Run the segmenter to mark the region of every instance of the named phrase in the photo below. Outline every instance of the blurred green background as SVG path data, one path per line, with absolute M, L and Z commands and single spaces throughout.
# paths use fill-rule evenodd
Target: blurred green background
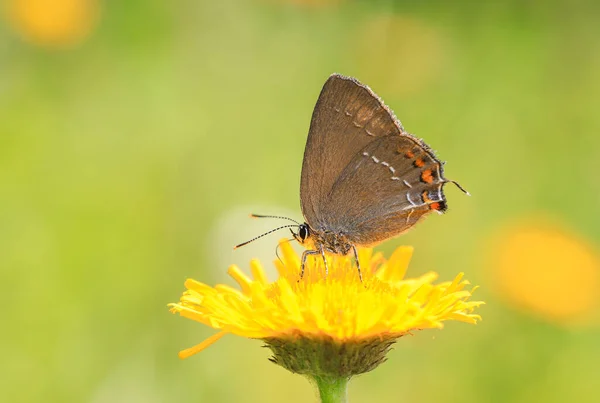
M 180 362 L 176 353 L 215 333 L 212 329 L 168 313 L 166 304 L 178 300 L 187 276 L 212 284 L 227 281 L 226 267 L 233 262 L 248 270 L 248 258 L 258 256 L 268 266 L 281 233 L 232 252 L 232 246 L 278 224 L 247 219 L 247 213 L 283 213 L 301 220 L 298 191 L 302 156 L 312 109 L 324 81 L 333 71 L 354 76 L 374 89 L 396 113 L 408 131 L 424 138 L 447 163 L 446 176 L 460 181 L 474 196 L 466 197 L 453 187 L 446 187 L 450 211 L 443 217 L 433 216 L 406 235 L 379 247 L 386 252 L 403 243 L 416 246 L 409 276 L 435 269 L 445 281 L 461 271 L 480 288 L 475 296 L 488 302 L 480 311 L 485 320 L 476 326 L 450 322 L 444 331 L 425 331 L 400 340 L 384 365 L 350 384 L 350 399 L 355 402 L 597 402 L 600 351 L 597 303 L 600 184 L 600 5 L 590 0 L 468 2 L 256 0 L 184 1 L 3 0 L 0 30 L 0 269 L 2 318 L 0 352 L 0 401 L 7 402 L 310 402 L 318 399 L 306 381 L 266 361 L 270 353 L 257 341 L 228 336 L 197 356 Z M 528 309 L 496 287 L 495 258 L 504 229 L 531 216 L 552 220 L 589 250 L 587 277 L 576 275 L 579 260 L 561 268 L 550 299 L 574 297 L 579 281 L 588 285 L 591 303 L 578 310 L 578 325 Z M 535 295 L 549 268 L 542 264 L 523 266 L 536 279 L 528 289 Z

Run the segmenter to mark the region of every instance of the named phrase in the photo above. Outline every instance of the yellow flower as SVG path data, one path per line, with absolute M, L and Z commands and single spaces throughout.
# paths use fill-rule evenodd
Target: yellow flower
M 190 350 L 180 351 L 180 357 L 185 358 L 202 350 L 227 333 L 250 338 L 262 339 L 274 353 L 273 361 L 295 373 L 314 374 L 316 368 L 326 375 L 348 377 L 371 370 L 384 360 L 385 354 L 396 339 L 414 330 L 430 328 L 441 328 L 445 320 L 455 320 L 475 324 L 481 317 L 471 312 L 483 302 L 468 301 L 472 292 L 464 289 L 469 283 L 459 274 L 453 281 L 432 285 L 438 274 L 432 272 L 414 279 L 403 279 L 413 251 L 412 247 L 399 247 L 386 262 L 381 253 L 372 254 L 372 249 L 359 249 L 359 259 L 364 281 L 359 280 L 357 269 L 350 257 L 327 256 L 329 273 L 326 277 L 322 258 L 308 259 L 304 277 L 300 280 L 300 259 L 288 242 L 280 241 L 284 259 L 275 262 L 280 277 L 275 281 L 269 282 L 260 263 L 254 259 L 251 263 L 252 278 L 247 277 L 237 266 L 230 266 L 229 274 L 240 284 L 241 290 L 222 285 L 211 287 L 194 280 L 186 280 L 186 290 L 179 303 L 169 305 L 173 312 L 221 331 Z

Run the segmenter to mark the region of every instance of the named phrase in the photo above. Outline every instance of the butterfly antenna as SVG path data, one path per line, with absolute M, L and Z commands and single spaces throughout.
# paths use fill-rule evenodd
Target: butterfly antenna
M 256 240 L 265 236 L 281 229 L 293 227 L 296 227 L 296 225 L 286 225 L 274 229 L 262 234 L 247 241 L 237 245 L 233 248 L 234 250 L 241 247 L 246 245 Z
M 453 180 L 446 180 L 447 183 L 452 183 L 456 186 L 464 193 L 469 196 L 471 196 L 472 195 L 457 182 Z
M 254 214 L 250 214 L 250 217 L 255 218 L 268 218 L 283 219 L 288 220 L 294 222 L 299 225 L 300 225 L 300 223 L 288 217 L 280 216 L 266 215 Z

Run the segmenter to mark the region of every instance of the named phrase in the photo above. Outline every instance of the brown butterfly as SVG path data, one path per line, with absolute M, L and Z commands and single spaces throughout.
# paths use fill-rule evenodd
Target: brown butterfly
M 346 255 L 353 251 L 358 266 L 357 246 L 371 246 L 405 232 L 433 210 L 441 214 L 448 209 L 443 189 L 445 183 L 453 183 L 468 194 L 459 184 L 444 177 L 443 164 L 423 141 L 406 132 L 394 114 L 372 90 L 351 77 L 332 74 L 324 85 L 314 109 L 303 159 L 300 193 L 301 207 L 305 222 L 276 228 L 267 234 L 282 228 L 297 227 L 297 232 L 292 232 L 294 238 L 304 245 L 312 246 L 302 254 L 302 278 L 306 260 L 309 255 L 321 255 L 326 263 L 325 252 Z M 265 235 L 264 234 L 235 247 L 242 246 Z M 252 215 L 258 217 L 289 218 L 269 216 Z

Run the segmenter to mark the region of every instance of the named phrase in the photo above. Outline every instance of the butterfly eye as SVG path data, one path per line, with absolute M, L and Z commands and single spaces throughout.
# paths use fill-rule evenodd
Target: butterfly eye
M 303 241 L 304 241 L 308 238 L 309 234 L 308 226 L 305 224 L 301 224 L 299 227 L 298 234 L 299 238 Z

